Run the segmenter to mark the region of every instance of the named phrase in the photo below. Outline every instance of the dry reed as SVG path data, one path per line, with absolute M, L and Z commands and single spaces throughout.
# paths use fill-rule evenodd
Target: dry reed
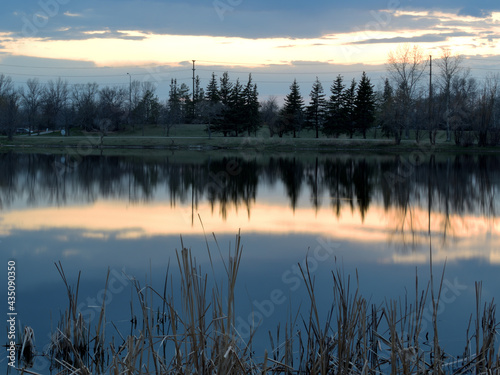
M 212 277 L 202 271 L 190 249 L 185 248 L 181 240 L 182 249 L 176 252 L 177 267 L 180 273 L 179 287 L 174 291 L 174 282 L 168 268 L 162 293 L 153 288 L 151 280 L 143 285 L 131 277 L 133 298 L 137 298 L 139 311 L 134 310 L 134 302 L 130 304 L 131 327 L 129 335 L 122 335 L 115 326 L 119 337 L 109 338 L 106 333 L 106 306 L 103 301 L 97 323 L 85 322 L 77 308 L 80 274 L 75 289 L 69 285 L 61 263 L 55 264 L 66 288 L 68 299 L 68 308 L 62 316 L 52 339 L 50 351 L 38 354 L 49 358 L 54 369 L 67 374 L 266 374 L 444 374 L 499 374 L 500 366 L 496 343 L 498 325 L 495 320 L 496 306 L 493 301 L 483 305 L 481 301 L 482 283 L 476 283 L 476 311 L 472 333 L 467 328 L 464 354 L 461 359 L 448 357 L 439 345 L 437 318 L 444 273 L 435 294 L 431 255 L 431 278 L 422 290 L 416 274 L 414 297 L 406 295 L 398 300 L 388 300 L 379 306 L 369 304 L 360 292 L 358 274 L 354 280 L 340 268 L 332 271 L 333 297 L 331 307 L 325 311 L 319 310 L 314 277 L 306 261 L 305 267 L 299 265 L 309 299 L 307 313 L 289 310 L 286 322 L 278 326 L 274 335 L 267 331 L 271 346 L 263 354 L 262 361 L 256 361 L 252 347 L 256 332 L 252 331 L 249 339 L 244 340 L 236 329 L 236 315 L 235 296 L 237 277 L 242 257 L 241 237 L 238 232 L 233 249 L 224 257 L 214 236 L 225 274 L 222 282 L 218 279 L 211 251 L 206 240 L 212 271 Z M 26 329 L 22 342 L 22 362 L 25 373 L 36 373 L 27 369 L 33 365 L 34 333 Z M 424 311 L 429 295 L 432 308 L 432 340 L 421 341 Z M 293 331 L 300 316 L 304 329 Z M 180 292 L 180 300 L 173 297 L 178 288 Z M 109 269 L 105 289 L 109 278 Z

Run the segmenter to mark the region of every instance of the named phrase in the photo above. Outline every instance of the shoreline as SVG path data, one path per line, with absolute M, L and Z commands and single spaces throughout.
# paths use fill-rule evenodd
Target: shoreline
M 300 152 L 333 153 L 340 152 L 390 154 L 403 154 L 415 152 L 445 153 L 460 154 L 467 153 L 480 154 L 500 153 L 500 147 L 457 146 L 452 142 L 438 142 L 433 146 L 426 139 L 418 143 L 414 140 L 403 140 L 398 146 L 391 139 L 345 139 L 315 138 L 266 138 L 244 137 L 169 137 L 147 136 L 143 137 L 127 136 L 107 136 L 103 137 L 92 135 L 86 136 L 57 137 L 40 136 L 18 136 L 9 142 L 6 137 L 0 137 L 0 151 L 35 151 L 48 152 L 63 149 L 76 149 L 86 154 L 93 154 L 105 151 L 157 150 L 180 151 L 210 151 L 214 152 L 235 151 L 252 151 L 258 153 L 277 153 Z

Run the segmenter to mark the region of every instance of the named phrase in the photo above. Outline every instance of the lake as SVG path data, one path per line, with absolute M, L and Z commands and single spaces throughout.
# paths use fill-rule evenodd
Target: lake
M 180 289 L 176 250 L 190 248 L 198 266 L 216 280 L 224 280 L 224 260 L 234 247 L 240 230 L 243 251 L 236 292 L 236 327 L 243 337 L 248 337 L 251 326 L 257 327 L 255 355 L 262 358 L 264 349 L 269 349 L 269 331 L 273 332 L 292 315 L 309 313 L 309 296 L 299 265 L 313 276 L 320 315 L 325 318 L 333 300 L 332 273 L 339 271 L 354 291 L 359 280 L 359 290 L 371 306 L 386 306 L 390 299 L 415 300 L 415 280 L 418 275 L 419 289 L 424 289 L 430 279 L 430 248 L 432 253 L 435 292 L 443 276 L 438 320 L 441 346 L 450 356 L 461 355 L 466 344 L 469 319 L 474 323 L 476 307 L 476 282 L 482 281 L 481 304 L 500 298 L 500 225 L 496 217 L 500 206 L 500 157 L 496 155 L 434 155 L 424 151 L 407 155 L 336 154 L 300 152 L 284 155 L 267 155 L 239 152 L 219 154 L 159 152 L 133 156 L 91 156 L 9 153 L 0 154 L 0 244 L 3 268 L 10 259 L 16 262 L 18 324 L 34 328 L 38 352 L 43 350 L 68 304 L 66 289 L 55 264 L 59 262 L 70 285 L 75 288 L 81 270 L 78 299 L 80 311 L 90 322 L 97 320 L 103 300 L 106 307 L 107 335 L 119 337 L 118 330 L 129 330 L 131 316 L 130 299 L 136 299 L 133 278 L 163 291 L 167 269 L 169 273 L 167 284 L 175 296 Z M 426 346 L 426 333 L 431 333 L 432 307 L 429 302 L 423 312 L 421 342 Z M 33 368 L 44 374 L 48 367 L 47 361 L 38 357 Z M 303 320 L 297 319 L 295 330 L 304 329 Z M 110 274 L 107 295 L 104 290 L 108 268 Z

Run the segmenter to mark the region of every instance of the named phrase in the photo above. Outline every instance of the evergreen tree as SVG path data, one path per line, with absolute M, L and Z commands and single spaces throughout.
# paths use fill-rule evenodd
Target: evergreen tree
M 235 84 L 232 87 L 231 92 L 229 96 L 228 106 L 228 110 L 226 112 L 225 119 L 226 126 L 229 131 L 234 133 L 237 138 L 239 134 L 244 131 L 245 103 L 245 99 L 243 89 L 243 87 L 239 81 L 239 79 L 237 79 Z
M 195 79 L 194 94 L 194 99 L 189 109 L 192 116 L 191 123 L 199 123 L 204 121 L 204 117 L 205 101 L 205 95 L 203 87 L 201 87 L 200 79 L 198 74 Z
M 363 73 L 357 89 L 355 101 L 355 118 L 357 129 L 363 134 L 363 138 L 366 139 L 366 131 L 373 125 L 375 118 L 375 98 L 373 88 L 368 77 L 364 71 Z
M 319 130 L 322 126 L 324 122 L 325 118 L 326 106 L 325 96 L 323 88 L 318 78 L 316 76 L 316 80 L 313 85 L 310 95 L 311 100 L 309 105 L 306 109 L 306 114 L 307 124 L 314 129 L 316 134 L 316 138 L 319 138 Z
M 145 91 L 141 100 L 139 103 L 139 109 L 143 116 L 143 120 L 145 124 L 158 124 L 159 117 L 160 113 L 160 105 L 158 97 L 154 93 L 153 91 L 149 89 Z M 144 127 L 143 129 L 143 136 L 144 134 Z
M 202 113 L 202 117 L 207 124 L 207 132 L 210 138 L 211 137 L 211 133 L 213 129 L 214 125 L 220 121 L 220 117 L 222 109 L 222 105 L 220 99 L 219 89 L 215 73 L 212 73 L 211 79 L 206 89 L 204 105 L 201 111 Z
M 207 87 L 205 96 L 208 101 L 214 104 L 219 103 L 221 99 L 220 97 L 219 90 L 215 73 L 212 73 L 212 76 L 210 81 Z
M 230 82 L 228 72 L 224 72 L 222 78 L 221 76 L 220 81 L 219 98 L 223 105 L 228 105 L 229 99 L 232 89 L 232 83 Z
M 300 133 L 304 119 L 304 103 L 303 99 L 300 94 L 300 88 L 295 79 L 293 83 L 290 87 L 290 92 L 285 98 L 285 102 L 284 107 L 281 112 L 281 121 L 285 132 L 293 132 L 293 137 L 296 138 L 298 132 Z
M 339 74 L 333 83 L 330 89 L 331 95 L 329 100 L 327 104 L 327 109 L 326 120 L 323 132 L 328 136 L 333 136 L 338 137 L 342 133 L 342 129 L 344 125 L 344 117 L 345 97 L 344 93 L 345 87 L 343 81 L 343 77 Z
M 384 90 L 383 90 L 379 113 L 379 123 L 382 129 L 382 132 L 384 136 L 388 137 L 392 136 L 395 129 L 394 108 L 393 104 L 394 100 L 393 89 L 388 78 L 386 78 L 384 82 Z
M 260 105 L 258 100 L 258 96 L 257 85 L 252 83 L 252 78 L 250 73 L 249 78 L 247 84 L 243 90 L 244 102 L 244 112 L 243 116 L 241 120 L 249 136 L 250 136 L 251 132 L 256 132 L 260 124 L 260 115 L 259 111 Z
M 230 125 L 232 115 L 230 105 L 231 107 L 231 95 L 233 92 L 233 86 L 229 79 L 228 72 L 224 72 L 222 77 L 220 79 L 220 84 L 219 93 L 220 103 L 222 104 L 221 108 L 220 115 L 214 123 L 213 130 L 222 133 L 225 137 L 231 132 L 232 128 L 231 123 Z
M 180 94 L 176 79 L 171 79 L 169 95 L 168 102 L 168 118 L 167 122 L 172 125 L 177 124 L 181 122 L 182 111 L 181 106 Z
M 356 110 L 356 83 L 355 79 L 353 79 L 349 88 L 344 91 L 344 99 L 343 118 L 344 122 L 342 126 L 344 130 L 352 139 L 356 129 L 356 120 L 355 116 Z
M 190 89 L 188 85 L 184 83 L 182 83 L 179 89 L 179 95 L 181 103 L 181 108 L 182 118 L 183 122 L 187 122 L 190 115 L 192 112 L 190 110 L 192 103 L 190 92 Z
M 195 85 L 194 100 L 195 104 L 199 101 L 203 100 L 204 98 L 204 93 L 203 89 L 200 85 L 200 79 L 198 75 L 197 75 L 195 79 Z

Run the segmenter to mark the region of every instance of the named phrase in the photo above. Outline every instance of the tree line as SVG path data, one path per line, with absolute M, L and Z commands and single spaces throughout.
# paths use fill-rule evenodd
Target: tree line
M 327 102 L 321 84 L 317 78 L 311 93 L 311 103 L 305 106 L 298 84 L 294 81 L 286 98 L 284 107 L 280 109 L 275 97 L 271 98 L 263 103 L 259 103 L 258 90 L 250 73 L 246 84 L 242 84 L 238 78 L 234 83 L 230 79 L 227 71 L 219 78 L 213 73 L 205 90 L 201 87 L 199 77 L 196 77 L 194 95 L 185 83 L 179 85 L 176 79 L 171 79 L 168 99 L 162 102 L 156 94 L 156 87 L 149 82 L 131 81 L 129 89 L 122 86 L 106 86 L 101 88 L 97 83 L 78 84 L 71 86 L 63 79 L 51 80 L 44 86 L 36 78 L 28 79 L 26 86 L 16 89 L 11 78 L 0 73 L 0 130 L 11 138 L 19 128 L 29 133 L 63 128 L 68 136 L 73 128 L 79 128 L 85 131 L 121 131 L 126 125 L 141 126 L 144 131 L 144 124 L 162 125 L 167 136 L 172 126 L 187 123 L 206 123 L 206 130 L 209 136 L 213 133 L 229 136 L 251 135 L 264 126 L 268 128 L 271 136 L 288 134 L 299 135 L 302 129 L 314 128 L 318 137 L 320 133 L 337 136 L 344 132 L 354 133 L 355 126 L 364 132 L 374 123 L 375 99 L 372 85 L 364 72 L 359 85 L 353 80 L 349 89 L 344 88 L 341 75 L 337 78 L 334 96 Z
M 274 96 L 260 103 L 258 91 L 250 73 L 247 82 L 231 81 L 227 71 L 219 78 L 213 73 L 206 88 L 201 87 L 199 76 L 195 78 L 194 92 L 184 83 L 178 84 L 176 79 L 171 79 L 168 100 L 160 100 L 156 93 L 156 86 L 149 82 L 131 81 L 129 86 L 101 87 L 96 83 L 70 85 L 61 78 L 43 85 L 35 78 L 29 79 L 24 87 L 16 88 L 11 78 L 0 73 L 0 131 L 10 137 L 20 130 L 30 133 L 48 129 L 64 129 L 68 136 L 73 128 L 104 133 L 123 130 L 126 126 L 141 127 L 143 133 L 145 124 L 163 126 L 166 137 L 174 125 L 189 123 L 205 124 L 208 137 L 215 133 L 225 136 L 251 136 L 264 127 L 271 137 L 289 135 L 298 138 L 303 130 L 312 130 L 315 136 L 337 137 L 344 135 L 352 138 L 356 133 L 366 139 L 369 129 L 373 134 L 393 138 L 397 144 L 404 139 L 414 139 L 418 142 L 426 135 L 434 145 L 438 130 L 445 131 L 447 141 L 466 146 L 476 143 L 481 146 L 500 144 L 500 75 L 489 75 L 482 81 L 475 79 L 463 65 L 464 58 L 445 50 L 432 66 L 419 47 L 404 44 L 388 54 L 387 77 L 382 88 L 377 91 L 364 71 L 358 82 L 354 79 L 348 82 L 339 74 L 331 84 L 327 94 L 318 78 L 312 83 L 308 104 L 301 94 L 299 84 L 294 79 L 281 107 Z M 425 78 L 433 67 L 433 74 L 429 74 L 429 82 Z

